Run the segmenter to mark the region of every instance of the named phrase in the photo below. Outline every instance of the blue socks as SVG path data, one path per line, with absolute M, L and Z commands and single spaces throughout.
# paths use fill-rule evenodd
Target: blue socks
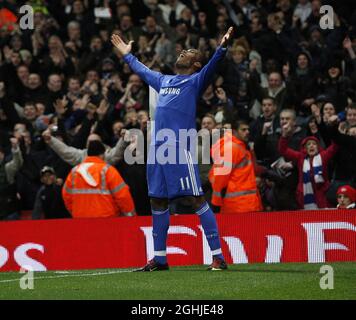
M 210 248 L 212 253 L 213 257 L 219 258 L 224 260 L 222 253 L 217 224 L 215 216 L 208 203 L 206 201 L 196 212 L 200 219 L 200 221 L 207 239 Z
M 167 264 L 166 248 L 166 244 L 168 232 L 169 225 L 170 213 L 169 208 L 163 211 L 152 210 L 153 228 L 152 232 L 154 244 L 154 259 L 157 263 L 162 264 Z M 218 230 L 215 216 L 213 212 L 206 201 L 197 211 L 199 218 L 213 256 L 224 260 L 222 253 Z
M 169 208 L 163 211 L 157 211 L 152 209 L 153 228 L 152 235 L 153 233 L 154 249 L 154 259 L 157 263 L 162 264 L 167 264 L 166 249 L 166 243 L 169 225 L 170 212 Z

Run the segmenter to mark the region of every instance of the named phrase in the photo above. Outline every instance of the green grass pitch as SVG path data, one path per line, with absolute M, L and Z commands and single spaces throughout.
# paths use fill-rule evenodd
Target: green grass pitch
M 321 290 L 320 285 L 320 279 L 325 275 L 320 273 L 321 264 L 256 264 L 230 265 L 229 270 L 208 272 L 205 266 L 173 267 L 168 271 L 145 273 L 133 273 L 127 269 L 106 269 L 60 272 L 35 272 L 34 277 L 34 289 L 21 290 L 19 278 L 24 275 L 14 272 L 0 273 L 0 299 L 94 299 L 157 300 L 172 299 L 176 300 L 185 299 L 211 300 L 218 299 L 324 299 L 356 299 L 356 263 L 327 263 L 334 269 L 334 289 Z

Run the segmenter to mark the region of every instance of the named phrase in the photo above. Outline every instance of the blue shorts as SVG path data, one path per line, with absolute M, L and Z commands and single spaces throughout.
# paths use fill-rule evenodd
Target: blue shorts
M 175 146 L 169 147 L 170 151 L 175 151 L 176 156 L 175 161 L 166 163 L 159 163 L 158 159 L 157 150 L 160 146 L 150 146 L 147 164 L 147 171 L 148 193 L 149 197 L 171 199 L 186 196 L 201 196 L 204 194 L 202 188 L 199 174 L 198 165 L 194 163 L 191 153 L 184 149 L 179 149 Z M 180 152 L 181 157 L 178 156 Z

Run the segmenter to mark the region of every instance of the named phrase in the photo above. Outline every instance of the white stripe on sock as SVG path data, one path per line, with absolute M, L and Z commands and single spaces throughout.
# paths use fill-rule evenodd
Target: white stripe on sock
M 168 209 L 164 211 L 158 211 L 152 210 L 152 214 L 157 215 L 162 215 L 168 212 L 170 210 Z
M 160 257 L 166 256 L 166 250 L 162 250 L 164 251 L 154 251 L 154 255 L 157 256 L 162 256 Z
M 209 206 L 207 202 L 203 207 L 204 208 L 202 208 L 196 212 L 198 215 L 202 215 L 203 214 L 207 211 L 208 211 L 210 207 Z
M 212 255 L 215 255 L 222 254 L 222 251 L 220 247 L 219 249 L 218 249 L 211 251 Z

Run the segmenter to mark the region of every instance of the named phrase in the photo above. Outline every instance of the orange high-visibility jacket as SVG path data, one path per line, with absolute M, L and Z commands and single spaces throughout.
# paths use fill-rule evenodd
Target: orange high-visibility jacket
M 246 147 L 245 143 L 229 133 L 226 133 L 212 148 L 212 157 L 215 163 L 209 173 L 209 179 L 212 185 L 213 193 L 212 200 L 212 204 L 221 207 L 221 213 L 235 213 L 257 211 L 261 211 L 263 207 L 257 187 L 252 154 Z M 224 148 L 226 152 L 224 154 Z
M 126 216 L 132 216 L 136 214 L 133 201 L 128 187 L 117 170 L 98 157 L 88 156 L 83 162 L 72 169 L 65 182 L 62 192 L 63 199 L 67 208 L 74 218 L 114 217 L 121 215 Z

